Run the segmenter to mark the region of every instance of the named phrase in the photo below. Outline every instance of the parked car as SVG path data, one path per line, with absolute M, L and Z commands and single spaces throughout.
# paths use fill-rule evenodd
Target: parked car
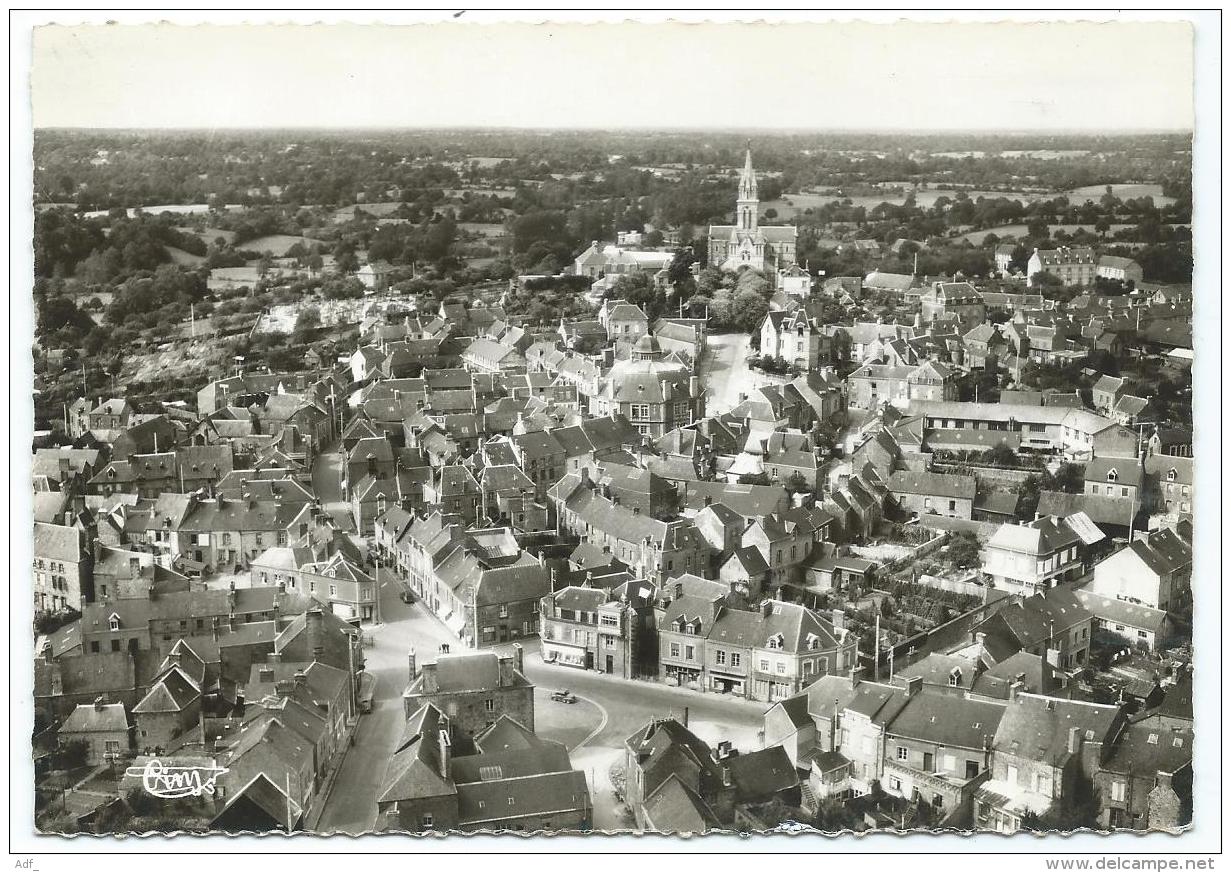
M 404 590 L 400 592 L 399 597 L 404 604 L 413 604 L 415 601 L 414 594 L 408 590 Z
M 359 708 L 362 713 L 370 713 L 372 710 L 374 694 L 376 689 L 376 680 L 374 675 L 366 672 L 360 674 L 358 697 Z
M 577 702 L 577 697 L 568 690 L 557 690 L 550 695 L 550 700 L 564 703 L 573 704 Z

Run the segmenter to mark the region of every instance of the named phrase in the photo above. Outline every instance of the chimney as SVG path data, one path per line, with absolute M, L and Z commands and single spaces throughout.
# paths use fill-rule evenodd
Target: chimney
M 307 682 L 307 678 L 306 673 L 302 670 L 297 670 L 294 676 L 294 684 L 297 689 L 306 688 Z
M 96 711 L 102 711 L 105 705 L 105 697 L 100 695 L 101 696 L 96 697 L 93 704 Z
M 1156 787 L 1160 787 L 1166 789 L 1171 789 L 1172 785 L 1172 774 L 1161 770 L 1157 772 Z
M 451 779 L 451 743 L 448 730 L 442 727 L 438 732 L 438 746 L 440 774 L 443 779 L 447 781 Z
M 307 638 L 312 656 L 313 661 L 317 661 L 324 652 L 324 639 L 323 616 L 321 609 L 313 608 L 307 612 L 306 617 Z
M 728 788 L 732 786 L 732 780 L 730 766 L 723 765 L 721 768 L 721 772 L 722 784 L 724 788 Z
M 859 686 L 861 679 L 862 668 L 857 666 L 852 666 L 850 672 L 850 686 L 852 690 L 856 689 Z
M 689 377 L 689 394 L 691 398 L 695 399 L 701 396 L 700 378 L 694 375 Z
M 905 686 L 906 697 L 909 699 L 912 698 L 921 691 L 923 680 L 921 676 L 914 676 L 907 678 Z
M 1076 754 L 1080 753 L 1082 746 L 1082 729 L 1078 727 L 1070 727 L 1068 733 L 1067 750 L 1069 754 Z
M 773 614 L 773 602 L 771 598 L 767 598 L 760 603 L 760 611 L 762 616 L 767 617 Z
M 519 643 L 514 643 L 512 648 L 513 650 L 513 664 L 514 670 L 520 673 L 523 671 L 524 657 L 524 651 L 522 645 Z
M 261 666 L 258 670 L 258 681 L 262 683 L 270 683 L 274 681 L 275 673 L 271 666 Z
M 1058 649 L 1048 648 L 1046 652 L 1046 659 L 1049 664 L 1058 669 L 1060 668 L 1060 653 Z
M 660 384 L 662 395 L 664 401 L 672 401 L 672 388 L 671 383 L 667 380 L 661 380 Z
M 845 629 L 845 614 L 843 610 L 839 608 L 834 608 L 832 611 L 831 625 L 836 629 Z
M 685 706 L 683 709 L 682 718 L 681 722 L 683 727 L 687 728 L 689 724 L 689 707 Z
M 1019 680 L 1010 684 L 1009 689 L 1009 696 L 1008 698 L 1011 702 L 1016 700 L 1019 694 L 1023 692 L 1025 687 L 1024 683 Z

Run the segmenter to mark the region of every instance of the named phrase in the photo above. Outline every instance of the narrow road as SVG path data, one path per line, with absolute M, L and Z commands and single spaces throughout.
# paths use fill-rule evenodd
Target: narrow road
M 455 651 L 461 649 L 461 643 L 419 603 L 408 605 L 401 602 L 397 582 L 385 580 L 383 574 L 379 589 L 381 624 L 370 630 L 375 644 L 364 650 L 365 668 L 377 681 L 372 713 L 361 717 L 354 746 L 347 753 L 317 828 L 320 833 L 338 832 L 357 834 L 371 831 L 376 823 L 377 799 L 393 749 L 405 723 L 405 715 L 401 696 L 409 681 L 408 652 L 412 645 L 420 659 L 437 653 L 442 643 L 448 643 Z
M 701 363 L 702 381 L 706 396 L 706 415 L 719 415 L 729 411 L 740 402 L 739 393 L 747 393 L 754 384 L 746 363 L 747 356 L 751 353 L 749 335 L 742 333 L 707 335 L 705 355 Z

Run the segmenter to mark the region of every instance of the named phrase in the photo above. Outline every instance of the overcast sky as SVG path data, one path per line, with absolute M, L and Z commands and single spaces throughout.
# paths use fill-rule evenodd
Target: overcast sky
M 1046 130 L 1192 129 L 1192 32 L 1187 23 L 1029 24 L 606 24 L 502 25 L 146 26 L 41 27 L 35 31 L 32 80 L 35 127 L 424 127 L 463 126 L 597 128 L 634 127 Z

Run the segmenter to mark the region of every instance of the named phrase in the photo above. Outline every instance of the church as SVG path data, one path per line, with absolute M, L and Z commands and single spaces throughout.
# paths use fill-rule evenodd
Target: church
M 794 225 L 760 227 L 758 223 L 759 207 L 756 178 L 752 165 L 751 149 L 749 147 L 739 183 L 736 205 L 736 224 L 729 226 L 711 226 L 709 230 L 708 263 L 723 270 L 734 271 L 746 266 L 770 275 L 795 264 L 797 229 Z

